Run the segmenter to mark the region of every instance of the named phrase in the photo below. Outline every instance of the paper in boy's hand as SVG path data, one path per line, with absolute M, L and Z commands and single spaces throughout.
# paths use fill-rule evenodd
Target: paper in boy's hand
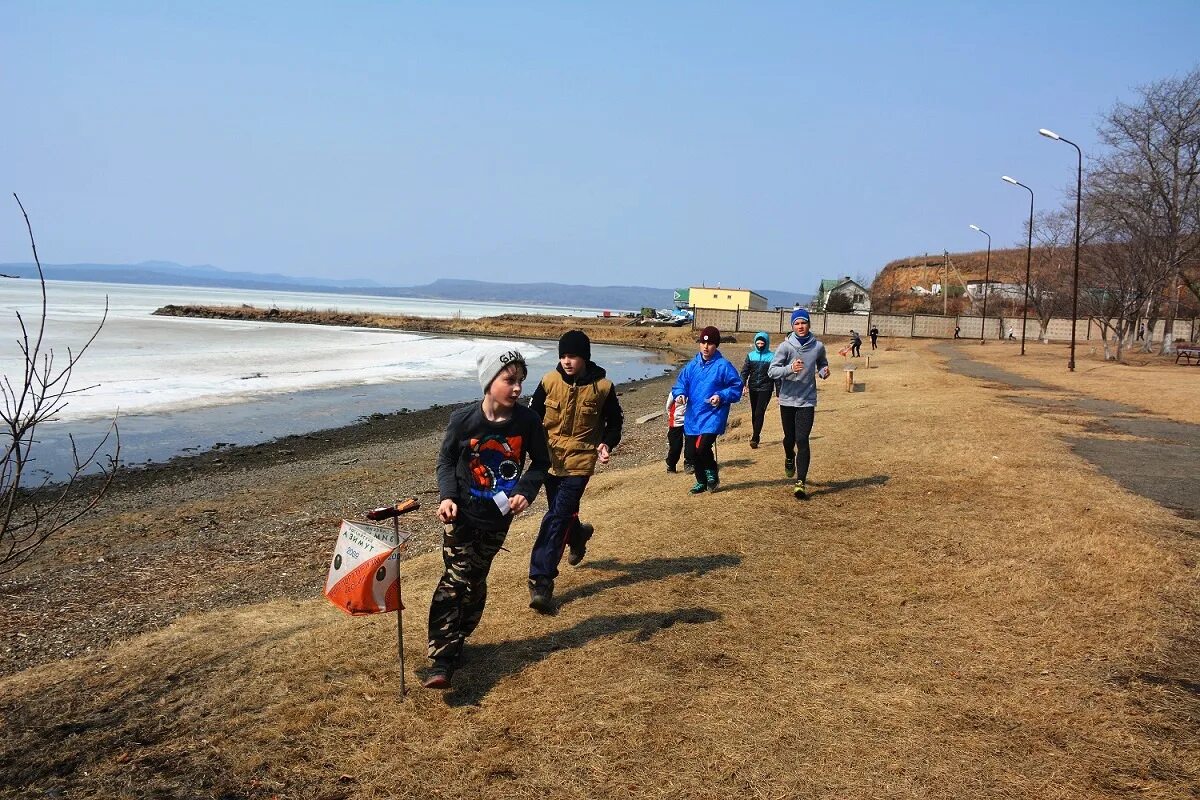
M 492 498 L 499 509 L 502 515 L 506 515 L 510 513 L 510 505 L 508 496 L 502 491 L 498 491 Z

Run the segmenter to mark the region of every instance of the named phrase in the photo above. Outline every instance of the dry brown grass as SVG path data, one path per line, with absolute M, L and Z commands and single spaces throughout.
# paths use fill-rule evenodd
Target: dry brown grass
M 959 345 L 970 348 L 965 352 L 973 359 L 992 364 L 1013 373 L 1034 379 L 1051 386 L 1125 404 L 1184 422 L 1200 423 L 1200 368 L 1174 364 L 1174 357 L 1125 351 L 1123 363 L 1104 360 L 1101 343 L 1084 341 L 1076 343 L 1076 372 L 1068 371 L 1069 343 L 1043 344 L 1026 339 L 1026 356 L 1021 356 L 1018 342 L 991 342 L 983 346 Z
M 777 416 L 769 414 L 763 449 L 748 449 L 749 426 L 740 424 L 719 444 L 724 491 L 688 497 L 689 480 L 651 465 L 599 475 L 585 498 L 585 514 L 599 529 L 582 568 L 564 567 L 557 593 L 567 602 L 555 618 L 540 617 L 526 608 L 525 569 L 537 519 L 519 519 L 492 573 L 489 606 L 451 695 L 417 691 L 396 700 L 394 616 L 348 620 L 322 601 L 268 603 L 192 617 L 99 654 L 31 669 L 0 681 L 6 718 L 0 743 L 11 796 L 55 786 L 72 788 L 70 797 L 272 797 L 757 798 L 1194 797 L 1200 790 L 1196 638 L 1198 528 L 1100 477 L 1057 440 L 1059 422 L 1032 415 L 968 379 L 944 373 L 920 343 L 878 354 L 859 376 L 867 391 L 846 394 L 834 379 L 824 385 L 813 438 L 812 501 L 796 504 L 781 476 Z M 424 644 L 422 625 L 441 560 L 428 554 L 406 564 L 406 646 L 413 665 Z

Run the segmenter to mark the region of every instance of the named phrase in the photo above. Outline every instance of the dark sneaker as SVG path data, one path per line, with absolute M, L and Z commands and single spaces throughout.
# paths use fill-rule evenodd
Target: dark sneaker
M 719 473 L 713 470 L 706 470 L 707 483 L 709 491 L 715 492 L 719 485 Z
M 697 494 L 705 492 L 708 488 L 708 484 L 703 480 L 697 480 L 697 481 L 690 490 L 689 490 L 691 494 Z
M 793 489 L 793 494 L 796 500 L 803 500 L 807 499 L 807 495 L 805 481 L 799 480 L 795 482 Z
M 454 670 L 453 662 L 435 658 L 434 662 L 422 684 L 423 688 L 434 690 L 443 690 L 451 688 L 451 680 Z
M 578 565 L 583 559 L 586 553 L 586 545 L 594 533 L 594 527 L 588 523 L 580 523 L 574 530 L 569 542 L 568 563 L 573 566 Z
M 794 463 L 794 459 L 788 457 L 785 461 L 785 474 L 787 478 L 793 478 L 795 473 Z
M 753 449 L 757 449 L 759 446 L 759 441 L 756 439 L 751 439 L 750 442 L 750 447 Z
M 683 471 L 687 474 L 694 474 L 694 466 L 690 463 L 685 463 Z
M 677 470 L 678 471 L 676 467 L 672 465 L 667 465 L 666 468 L 666 472 L 669 473 L 677 473 Z
M 530 588 L 530 600 L 529 607 L 543 614 L 554 614 L 553 591 L 553 587 L 545 584 L 539 584 Z

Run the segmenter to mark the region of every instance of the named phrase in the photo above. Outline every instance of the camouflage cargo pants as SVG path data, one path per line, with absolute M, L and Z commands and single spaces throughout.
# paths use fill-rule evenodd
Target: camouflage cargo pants
M 443 559 L 446 569 L 435 589 L 430 609 L 428 627 L 428 657 L 433 658 L 445 658 L 457 660 L 461 653 L 465 639 L 472 633 L 480 621 L 485 605 L 487 590 L 486 579 L 494 558 L 503 545 L 507 532 L 482 530 L 461 523 L 455 525 L 453 532 L 443 534 Z

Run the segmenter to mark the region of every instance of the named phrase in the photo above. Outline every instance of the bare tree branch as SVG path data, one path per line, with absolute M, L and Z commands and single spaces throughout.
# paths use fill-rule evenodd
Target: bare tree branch
M 111 486 L 119 462 L 120 436 L 115 418 L 100 442 L 89 452 L 81 454 L 71 436 L 72 467 L 64 482 L 51 486 L 49 473 L 35 486 L 29 485 L 28 473 L 38 441 L 35 436 L 38 425 L 54 420 L 66 405 L 68 397 L 94 387 L 70 387 L 75 366 L 97 338 L 106 321 L 109 308 L 107 296 L 101 321 L 80 349 L 67 348 L 65 362 L 56 363 L 55 352 L 45 344 L 48 305 L 46 283 L 29 217 L 17 195 L 13 194 L 25 222 L 39 278 L 41 306 L 36 329 L 32 336 L 20 311 L 16 313 L 21 334 L 16 343 L 23 359 L 19 386 L 5 374 L 0 382 L 3 407 L 0 411 L 0 529 L 0 575 L 23 565 L 44 542 L 95 508 Z M 97 469 L 102 477 L 83 486 L 83 475 Z M 111 454 L 102 454 L 110 441 L 114 444 Z

